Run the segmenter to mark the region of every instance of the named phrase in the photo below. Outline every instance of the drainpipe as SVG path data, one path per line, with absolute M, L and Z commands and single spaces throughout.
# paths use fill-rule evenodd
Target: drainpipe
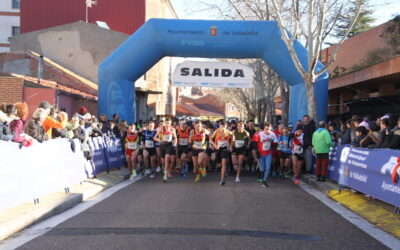
M 39 59 L 38 70 L 37 77 L 38 81 L 37 79 L 38 82 L 36 83 L 41 84 L 42 80 L 43 66 L 44 63 L 43 56 L 44 55 L 40 55 Z

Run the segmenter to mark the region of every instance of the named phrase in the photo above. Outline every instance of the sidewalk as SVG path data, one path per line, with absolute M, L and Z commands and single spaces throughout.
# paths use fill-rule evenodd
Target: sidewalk
M 84 181 L 80 184 L 75 185 L 70 188 L 70 193 L 60 192 L 54 193 L 39 199 L 40 204 L 36 205 L 32 202 L 22 204 L 5 210 L 0 212 L 0 241 L 4 240 L 15 233 L 20 231 L 30 226 L 67 210 L 107 189 L 120 183 L 128 179 L 129 175 L 128 170 L 124 169 L 98 175 L 96 179 L 89 179 Z
M 316 177 L 312 175 L 307 174 L 300 177 L 306 183 L 322 192 L 332 199 L 364 218 L 374 225 L 400 239 L 400 215 L 395 213 L 395 209 L 393 206 L 383 202 L 366 196 L 347 189 L 343 190 L 339 193 L 339 185 L 331 181 L 321 182 L 317 182 Z

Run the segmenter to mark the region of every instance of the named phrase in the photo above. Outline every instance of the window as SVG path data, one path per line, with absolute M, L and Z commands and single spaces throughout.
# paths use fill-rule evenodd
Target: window
M 12 0 L 12 9 L 20 9 L 20 0 Z
M 20 34 L 20 27 L 18 26 L 12 26 L 12 36 Z
M 230 104 L 230 110 L 231 112 L 235 111 L 235 105 L 234 104 Z

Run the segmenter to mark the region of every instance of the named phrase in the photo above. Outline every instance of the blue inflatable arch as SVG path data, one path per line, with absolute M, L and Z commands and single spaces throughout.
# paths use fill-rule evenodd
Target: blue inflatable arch
M 135 103 L 135 81 L 165 56 L 180 57 L 227 58 L 261 58 L 271 67 L 289 84 L 291 89 L 290 104 L 290 121 L 293 122 L 307 113 L 307 101 L 304 82 L 294 65 L 287 48 L 281 38 L 281 33 L 276 21 L 225 21 L 150 19 L 106 59 L 99 67 L 99 113 L 105 113 L 109 117 L 116 112 L 121 118 L 131 122 L 136 122 Z M 324 73 L 316 82 L 317 112 L 320 119 L 325 119 L 327 112 L 328 78 L 328 73 Z M 295 41 L 295 50 L 303 66 L 307 68 L 308 58 L 307 51 L 300 43 Z M 323 65 L 318 63 L 317 70 L 321 69 Z

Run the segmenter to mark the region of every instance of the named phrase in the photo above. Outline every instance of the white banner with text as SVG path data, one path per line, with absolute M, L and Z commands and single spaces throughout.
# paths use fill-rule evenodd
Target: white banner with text
M 177 65 L 174 72 L 173 77 L 172 85 L 178 87 L 182 86 L 199 87 L 222 88 L 253 88 L 253 69 L 246 65 L 234 62 L 208 62 L 186 61 Z

